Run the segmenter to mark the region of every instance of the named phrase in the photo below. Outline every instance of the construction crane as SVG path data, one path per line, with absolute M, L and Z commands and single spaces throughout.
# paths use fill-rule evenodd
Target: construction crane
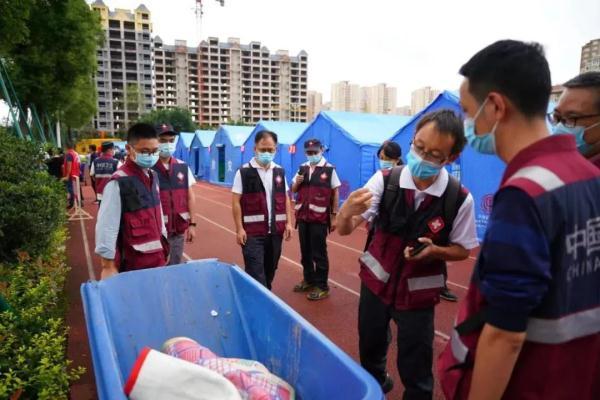
M 195 0 L 195 7 L 194 9 L 196 17 L 197 29 L 197 39 L 200 40 L 201 38 L 201 28 L 202 18 L 204 14 L 203 7 L 203 1 L 201 0 Z M 219 2 L 222 7 L 225 5 L 225 0 L 217 0 L 215 1 Z

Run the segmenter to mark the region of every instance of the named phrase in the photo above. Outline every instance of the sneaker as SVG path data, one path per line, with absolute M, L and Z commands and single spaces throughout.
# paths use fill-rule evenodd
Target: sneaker
M 316 301 L 317 300 L 321 300 L 329 296 L 329 289 L 314 288 L 306 297 L 310 300 Z
M 454 294 L 447 288 L 446 288 L 440 293 L 440 297 L 445 300 L 451 302 L 456 302 L 458 301 L 458 297 Z
M 388 373 L 386 373 L 385 379 L 383 383 L 381 384 L 381 388 L 384 394 L 386 394 L 390 392 L 393 388 L 394 387 L 394 383 L 392 379 Z
M 310 291 L 313 287 L 313 285 L 309 284 L 303 280 L 298 284 L 294 286 L 293 291 L 296 292 L 306 292 Z

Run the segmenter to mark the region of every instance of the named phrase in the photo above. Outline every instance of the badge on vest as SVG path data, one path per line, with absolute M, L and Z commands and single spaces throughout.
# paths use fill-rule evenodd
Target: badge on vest
M 327 173 L 323 172 L 320 176 L 320 178 L 322 181 L 326 181 L 328 177 Z
M 275 181 L 277 186 L 281 186 L 283 181 L 282 177 L 278 175 L 277 177 L 276 175 Z
M 180 171 L 177 175 L 177 179 L 178 179 L 180 183 L 183 183 L 185 175 L 181 172 Z
M 444 220 L 440 217 L 437 217 L 428 222 L 428 226 L 431 231 L 435 234 L 439 233 L 445 226 Z

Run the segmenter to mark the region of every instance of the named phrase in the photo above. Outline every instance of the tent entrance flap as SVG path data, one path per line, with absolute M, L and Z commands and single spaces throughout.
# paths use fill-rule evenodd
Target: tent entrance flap
M 222 146 L 218 147 L 218 181 L 220 182 L 224 182 L 225 180 L 225 163 L 226 165 L 225 156 L 225 146 Z

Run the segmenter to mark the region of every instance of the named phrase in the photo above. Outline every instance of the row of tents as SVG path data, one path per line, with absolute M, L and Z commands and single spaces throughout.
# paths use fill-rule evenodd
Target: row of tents
M 300 165 L 306 161 L 302 143 L 311 138 L 318 138 L 325 146 L 325 157 L 335 166 L 341 181 L 340 200 L 345 200 L 350 192 L 364 185 L 379 167 L 376 152 L 383 141 L 392 140 L 400 144 L 404 158 L 409 150 L 416 126 L 423 114 L 440 109 L 450 109 L 461 115 L 462 111 L 457 97 L 453 92 L 444 91 L 433 102 L 420 112 L 411 117 L 343 112 L 323 111 L 310 123 L 271 121 L 261 121 L 254 127 L 223 125 L 216 131 L 197 131 L 193 133 L 181 133 L 175 156 L 187 162 L 197 178 L 219 185 L 231 186 L 237 169 L 254 156 L 254 138 L 257 133 L 265 129 L 278 133 L 279 143 L 275 162 L 285 168 L 288 181 L 290 181 Z M 491 209 L 493 194 L 498 188 L 505 165 L 496 157 L 479 154 L 467 146 L 459 159 L 447 168 L 454 175 L 470 190 L 475 200 L 477 230 L 481 240 Z

